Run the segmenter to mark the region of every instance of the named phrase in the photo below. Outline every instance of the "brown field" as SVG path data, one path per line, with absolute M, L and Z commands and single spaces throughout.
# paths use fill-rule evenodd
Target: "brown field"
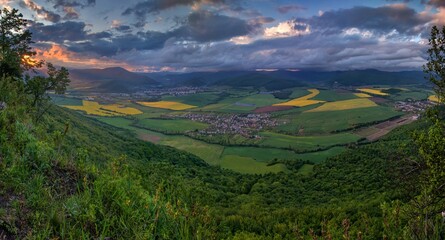
M 371 127 L 360 130 L 355 134 L 357 134 L 364 137 L 369 141 L 375 141 L 379 139 L 397 127 L 411 123 L 417 120 L 416 116 L 414 115 L 406 115 L 404 117 L 389 121 L 384 122 Z
M 389 102 L 388 101 L 388 100 L 384 98 L 378 97 L 373 97 L 369 98 L 370 100 L 378 104 L 381 103 Z
M 254 112 L 257 113 L 265 113 L 279 111 L 289 110 L 293 108 L 292 106 L 267 106 L 263 107 L 260 107 L 255 109 Z

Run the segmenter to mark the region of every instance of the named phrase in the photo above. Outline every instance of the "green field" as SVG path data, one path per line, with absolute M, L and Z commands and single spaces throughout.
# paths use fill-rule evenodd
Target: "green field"
M 315 100 L 320 100 L 330 102 L 346 100 L 359 98 L 356 96 L 351 92 L 343 92 L 331 90 L 325 90 L 319 89 L 320 91 L 320 93 L 312 99 Z
M 332 157 L 341 153 L 345 150 L 345 147 L 335 147 L 328 149 L 329 150 L 314 152 L 309 153 L 297 154 L 297 155 L 299 159 L 306 160 L 316 164 L 320 163 L 326 160 L 327 158 Z
M 258 162 L 251 158 L 247 157 L 243 157 L 235 155 L 225 155 L 221 160 L 221 167 L 232 170 L 242 173 L 255 174 L 263 174 L 273 172 L 271 173 L 284 172 L 288 170 L 284 164 L 276 164 L 271 166 L 267 166 L 267 164 L 263 162 Z
M 79 106 L 82 106 L 82 100 L 77 98 L 68 97 L 57 95 L 51 95 L 51 100 L 54 104 L 59 105 Z
M 311 151 L 335 145 L 346 144 L 358 141 L 358 140 L 362 138 L 357 135 L 350 133 L 346 133 L 332 134 L 320 136 L 306 136 L 300 137 L 270 132 L 263 132 L 259 134 L 265 139 L 260 143 L 260 146 L 268 147 L 285 148 L 290 148 L 297 151 Z
M 239 101 L 239 103 L 256 105 L 255 106 L 255 107 L 259 107 L 272 105 L 283 101 L 276 98 L 271 94 L 255 94 L 244 98 Z
M 226 147 L 223 152 L 223 156 L 233 155 L 252 158 L 260 162 L 269 162 L 274 159 L 285 160 L 295 160 L 299 157 L 295 152 L 288 150 L 277 149 L 271 148 L 247 147 Z
M 209 104 L 214 103 L 220 99 L 220 93 L 216 92 L 211 92 L 213 93 L 200 93 L 182 96 L 166 96 L 162 97 L 163 102 L 164 101 L 174 101 L 183 103 L 196 106 L 201 107 L 205 106 Z
M 135 126 L 149 129 L 162 132 L 183 133 L 189 131 L 201 130 L 207 128 L 208 126 L 207 124 L 189 120 L 185 119 L 143 119 L 136 122 Z
M 402 114 L 389 107 L 378 106 L 378 107 L 355 109 L 338 111 L 316 112 L 306 112 L 299 114 L 292 114 L 281 116 L 281 118 L 287 120 L 286 124 L 278 126 L 274 129 L 278 131 L 291 134 L 299 134 L 300 129 L 304 129 L 303 134 L 307 135 L 316 134 L 325 134 L 341 130 L 352 128 L 358 125 L 388 119 Z

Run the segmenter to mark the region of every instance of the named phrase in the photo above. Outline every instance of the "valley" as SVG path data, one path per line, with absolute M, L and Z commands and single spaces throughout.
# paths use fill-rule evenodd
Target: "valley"
M 208 87 L 204 86 L 185 87 L 180 86 L 149 89 L 133 93 L 101 93 L 79 91 L 75 89 L 64 96 L 54 97 L 54 102 L 61 106 L 79 111 L 90 117 L 113 126 L 131 131 L 137 138 L 154 143 L 173 147 L 193 154 L 203 159 L 209 164 L 242 173 L 257 174 L 289 171 L 288 161 L 304 160 L 304 166 L 299 170 L 303 173 L 310 172 L 313 166 L 344 151 L 348 148 L 376 141 L 396 127 L 413 122 L 423 110 L 435 104 L 431 100 L 432 92 L 421 85 L 388 86 L 368 85 L 361 87 L 348 86 L 329 88 L 325 84 L 308 87 L 290 87 L 272 91 L 254 86 L 243 86 L 239 87 L 223 86 Z

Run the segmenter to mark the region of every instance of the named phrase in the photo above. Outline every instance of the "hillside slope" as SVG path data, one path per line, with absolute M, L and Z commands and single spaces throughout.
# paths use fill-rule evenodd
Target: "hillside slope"
M 244 175 L 210 166 L 195 156 L 167 147 L 162 147 L 138 140 L 128 132 L 85 117 L 75 112 L 54 106 L 41 126 L 18 123 L 17 137 L 2 148 L 2 160 L 0 175 L 1 197 L 0 235 L 12 238 L 28 236 L 32 238 L 78 238 L 82 236 L 90 238 L 137 239 L 157 238 L 166 239 L 203 238 L 207 239 L 258 238 L 271 239 L 275 236 L 285 239 L 294 239 L 299 236 L 307 236 L 310 231 L 321 236 L 324 221 L 330 221 L 328 229 L 333 237 L 341 237 L 344 231 L 342 223 L 346 218 L 351 222 L 350 235 L 362 232 L 363 236 L 370 239 L 383 237 L 381 203 L 402 195 L 399 191 L 393 191 L 395 182 L 393 172 L 396 162 L 387 160 L 402 156 L 409 129 L 417 126 L 410 126 L 395 131 L 380 142 L 356 148 L 317 166 L 313 174 L 306 176 L 294 172 L 262 175 Z M 292 165 L 298 169 L 299 163 L 296 159 Z

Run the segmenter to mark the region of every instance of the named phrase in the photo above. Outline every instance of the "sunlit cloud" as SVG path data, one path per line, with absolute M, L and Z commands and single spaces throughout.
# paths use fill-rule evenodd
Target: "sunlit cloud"
M 266 28 L 264 31 L 264 36 L 267 38 L 277 38 L 290 37 L 302 35 L 306 35 L 311 33 L 311 30 L 309 25 L 305 23 L 299 22 L 295 20 L 290 20 L 288 21 L 282 22 L 278 24 L 278 25 L 274 27 Z
M 57 65 L 68 65 L 73 68 L 89 68 L 93 67 L 98 68 L 117 67 L 121 67 L 126 69 L 130 71 L 145 72 L 150 72 L 161 71 L 156 67 L 146 66 L 132 65 L 125 62 L 103 57 L 97 58 L 80 54 L 75 53 L 68 50 L 64 47 L 57 44 L 53 44 L 48 48 L 36 48 L 37 56 L 36 54 L 36 59 L 43 59 L 48 62 L 51 62 Z

